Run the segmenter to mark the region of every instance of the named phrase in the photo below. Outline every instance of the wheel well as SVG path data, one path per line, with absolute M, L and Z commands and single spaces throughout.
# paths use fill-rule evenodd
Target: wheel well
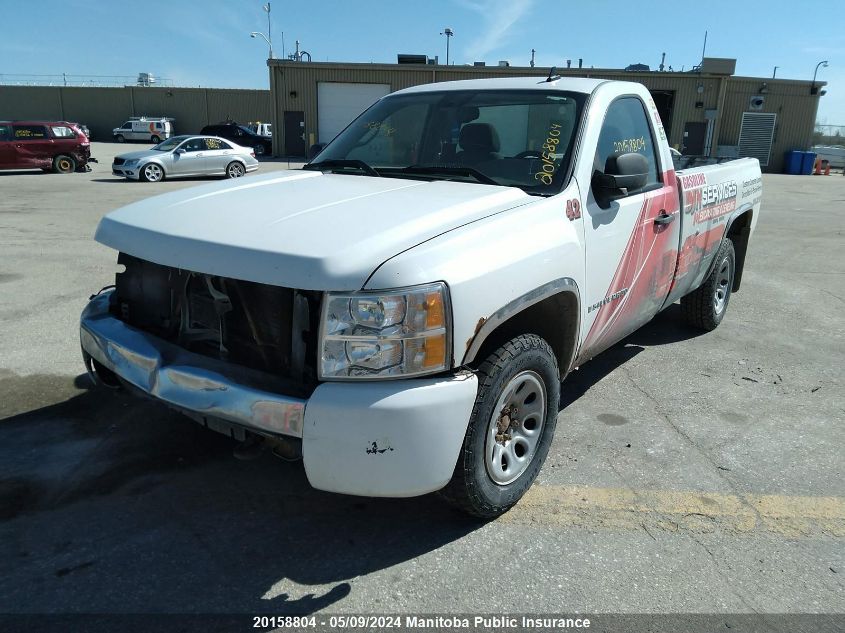
M 753 214 L 753 209 L 750 209 L 737 217 L 728 229 L 727 236 L 733 242 L 735 253 L 735 270 L 732 288 L 732 292 L 737 292 L 740 287 L 744 265 L 751 229 L 751 225 Z
M 544 339 L 552 348 L 557 359 L 561 380 L 567 374 L 574 359 L 579 323 L 579 301 L 575 292 L 565 291 L 546 298 L 515 314 L 499 325 L 487 335 L 474 357 L 468 364 L 473 367 L 480 365 L 495 349 L 520 334 L 534 334 Z

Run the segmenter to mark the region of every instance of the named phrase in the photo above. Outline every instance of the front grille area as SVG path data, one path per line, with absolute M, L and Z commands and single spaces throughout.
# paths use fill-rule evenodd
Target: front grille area
M 124 163 L 124 159 L 117 157 L 115 157 L 113 161 L 113 164 L 116 165 L 121 165 Z
M 116 288 L 111 305 L 112 314 L 127 324 L 176 344 L 186 350 L 278 376 L 309 391 L 316 385 L 317 334 L 321 293 L 292 289 L 181 270 L 149 262 L 121 252 L 118 261 L 126 270 L 116 275 Z

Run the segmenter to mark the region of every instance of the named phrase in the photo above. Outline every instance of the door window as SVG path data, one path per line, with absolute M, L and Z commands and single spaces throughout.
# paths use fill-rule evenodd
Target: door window
M 647 182 L 643 189 L 627 191 L 631 195 L 655 188 L 661 184 L 653 137 L 644 106 L 637 97 L 623 97 L 613 102 L 608 109 L 600 134 L 594 165 L 595 170 L 604 172 L 607 159 L 611 156 L 629 153 L 639 153 L 647 159 L 649 168 Z
M 227 150 L 232 149 L 230 145 L 219 139 L 211 138 L 204 138 L 205 149 L 210 150 Z
M 206 149 L 206 144 L 204 139 L 200 138 L 195 138 L 187 141 L 180 147 L 188 152 L 193 152 L 202 151 Z
M 125 122 L 122 126 L 121 129 L 130 130 L 132 129 L 132 123 L 131 121 L 127 121 L 129 122 Z
M 14 131 L 13 135 L 15 141 L 40 140 L 47 138 L 47 130 L 46 126 L 30 125 L 15 125 L 13 128 Z
M 77 136 L 72 129 L 66 126 L 51 126 L 51 130 L 54 137 L 59 138 L 74 138 Z
M 0 124 L 0 141 L 5 141 L 9 140 L 11 133 L 11 126 L 9 125 Z

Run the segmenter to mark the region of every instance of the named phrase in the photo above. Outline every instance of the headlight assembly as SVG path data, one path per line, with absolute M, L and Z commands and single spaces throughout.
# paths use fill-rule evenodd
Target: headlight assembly
M 320 378 L 326 380 L 399 378 L 440 372 L 450 368 L 450 309 L 446 284 L 440 283 L 386 291 L 349 293 L 326 293 L 322 313 L 320 351 Z
M 139 163 L 139 159 L 129 159 L 124 162 L 123 165 L 128 167 L 129 166 L 133 166 Z

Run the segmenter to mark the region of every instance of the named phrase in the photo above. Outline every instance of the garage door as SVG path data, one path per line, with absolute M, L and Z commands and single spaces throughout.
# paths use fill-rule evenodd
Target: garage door
M 344 83 L 318 82 L 318 126 L 319 142 L 326 143 L 330 141 L 353 120 L 376 101 L 390 92 L 390 86 L 385 84 Z

